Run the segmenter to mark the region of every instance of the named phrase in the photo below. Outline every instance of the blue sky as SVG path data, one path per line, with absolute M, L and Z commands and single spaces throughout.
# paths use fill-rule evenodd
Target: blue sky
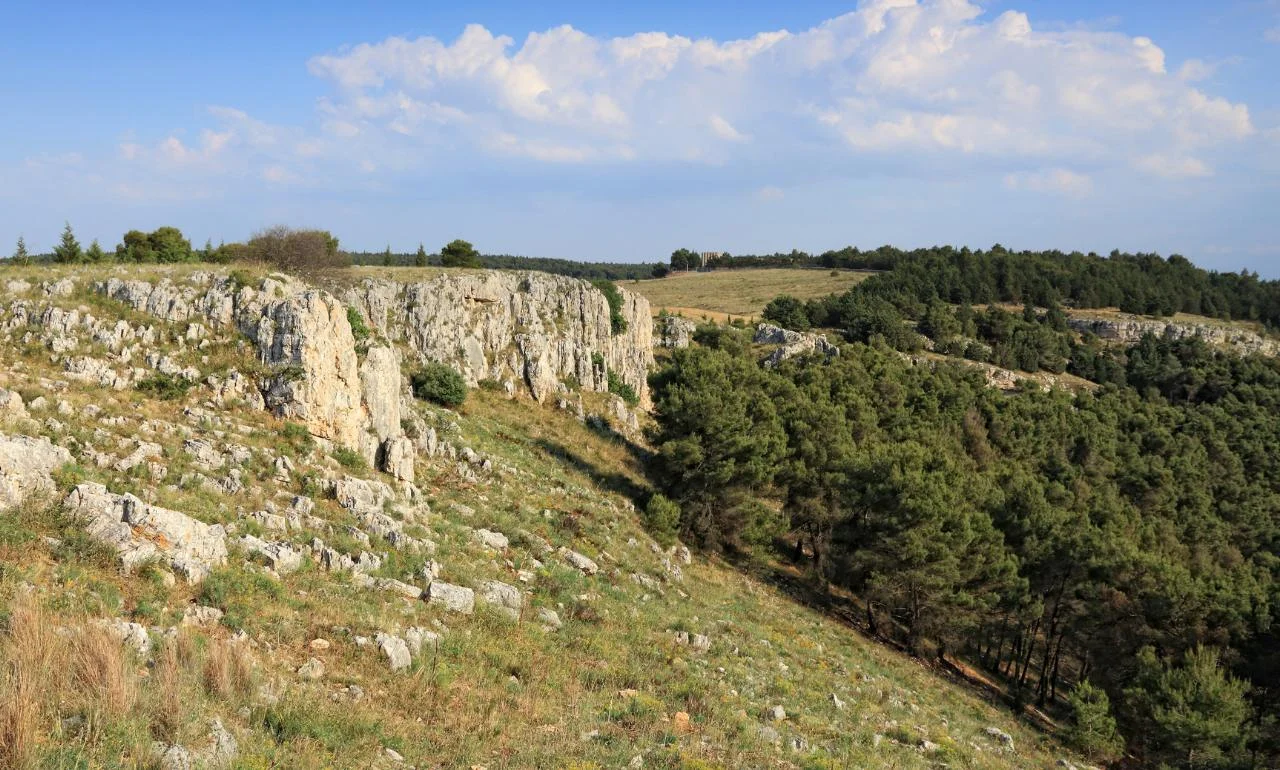
M 1280 272 L 1280 0 L 1197 2 L 886 0 L 774 3 L 395 3 L 217 4 L 136 3 L 124 10 L 99 4 L 10 2 L 0 7 L 0 89 L 9 108 L 0 130 L 0 251 L 23 235 L 37 251 L 50 248 L 65 220 L 110 248 L 125 229 L 178 225 L 197 242 L 240 239 L 275 222 L 329 228 L 350 248 L 409 250 L 463 236 L 485 251 L 587 259 L 654 260 L 678 247 L 739 252 L 944 243 L 1106 251 L 1114 248 L 1184 254 L 1206 267 Z

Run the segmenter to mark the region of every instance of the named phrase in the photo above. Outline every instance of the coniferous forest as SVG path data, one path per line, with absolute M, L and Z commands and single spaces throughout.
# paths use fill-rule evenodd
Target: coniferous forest
M 882 333 L 843 346 L 840 356 L 800 358 L 771 369 L 760 366 L 748 330 L 703 327 L 653 380 L 656 408 L 654 480 L 681 511 L 668 525 L 707 546 L 747 555 L 771 543 L 791 547 L 816 581 L 849 590 L 862 603 L 865 629 L 932 661 L 964 660 L 999 682 L 1015 706 L 1034 706 L 1060 720 L 1067 740 L 1100 762 L 1126 756 L 1151 767 L 1266 767 L 1280 757 L 1280 631 L 1274 621 L 1280 591 L 1280 362 L 1219 352 L 1201 341 L 1146 338 L 1128 350 L 1093 346 L 1063 350 L 1106 373 L 1104 385 L 1076 393 L 1027 387 L 1010 394 L 987 388 L 981 373 L 962 362 L 922 365 L 894 350 Z M 859 303 L 884 289 L 852 291 Z

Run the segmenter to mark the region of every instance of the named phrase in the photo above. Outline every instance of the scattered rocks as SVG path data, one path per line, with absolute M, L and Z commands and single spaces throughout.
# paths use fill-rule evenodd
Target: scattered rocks
M 787 719 L 787 715 L 783 706 L 779 705 L 773 705 L 766 710 L 765 715 L 765 720 L 774 722 L 783 721 Z

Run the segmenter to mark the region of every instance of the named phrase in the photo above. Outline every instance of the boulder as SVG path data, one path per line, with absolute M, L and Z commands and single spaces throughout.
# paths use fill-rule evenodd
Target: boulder
M 0 511 L 18 505 L 34 496 L 47 495 L 55 493 L 55 484 L 51 476 L 52 472 L 72 461 L 72 455 L 65 449 L 53 444 L 46 438 L 40 437 L 0 435 Z
M 482 580 L 477 587 L 478 593 L 477 598 L 484 603 L 490 605 L 506 616 L 513 620 L 519 620 L 523 603 L 523 598 L 519 589 L 514 586 L 495 580 Z
M 401 436 L 386 439 L 378 451 L 377 467 L 398 480 L 405 481 L 411 483 L 415 480 L 415 449 L 414 442 L 406 437 Z
M 486 547 L 495 550 L 502 551 L 509 547 L 509 541 L 507 537 L 501 533 L 485 529 L 478 529 L 473 533 L 476 540 Z
M 266 406 L 279 418 L 301 422 L 315 435 L 345 447 L 356 449 L 360 448 L 365 418 L 355 344 L 345 307 L 325 291 L 308 290 L 266 305 L 253 333 L 262 362 L 279 370 L 270 381 L 265 397 Z
M 582 554 L 566 548 L 561 548 L 560 552 L 565 561 L 570 565 L 588 575 L 595 575 L 598 571 L 598 566 L 594 561 Z
M 375 638 L 380 650 L 387 659 L 388 664 L 392 671 L 403 670 L 411 665 L 411 657 L 409 648 L 404 639 L 399 637 L 383 633 L 378 633 Z
M 120 495 L 109 492 L 103 484 L 87 482 L 75 487 L 65 500 L 66 508 L 84 518 L 86 531 L 95 538 L 115 548 L 124 568 L 128 571 L 154 556 L 159 556 L 166 560 L 175 571 L 185 576 L 189 583 L 199 582 L 215 567 L 225 564 L 227 556 L 225 529 L 220 525 L 208 525 L 179 512 L 147 504 L 130 494 Z
M 654 320 L 654 334 L 656 344 L 661 347 L 676 349 L 687 348 L 691 343 L 693 333 L 696 329 L 696 324 L 692 321 L 678 316 L 662 315 Z
M 474 593 L 472 589 L 437 581 L 433 581 L 427 588 L 425 593 L 428 603 L 441 605 L 447 610 L 464 614 L 472 614 L 474 610 Z

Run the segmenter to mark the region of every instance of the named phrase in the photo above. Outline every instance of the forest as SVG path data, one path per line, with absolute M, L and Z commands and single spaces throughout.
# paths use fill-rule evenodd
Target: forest
M 677 352 L 653 381 L 657 420 L 653 477 L 662 494 L 650 505 L 651 525 L 668 527 L 706 546 L 746 555 L 787 542 L 818 582 L 851 590 L 864 602 L 866 629 L 930 660 L 959 656 L 1004 683 L 1015 706 L 1032 705 L 1062 716 L 1068 741 L 1100 762 L 1126 755 L 1151 767 L 1263 767 L 1280 760 L 1280 637 L 1272 620 L 1280 600 L 1280 420 L 1280 363 L 1218 352 L 1196 339 L 1176 341 L 1148 337 L 1129 350 L 1099 352 L 1111 366 L 1106 384 L 1095 392 L 995 391 L 965 364 L 915 365 L 880 339 L 845 345 L 837 358 L 811 357 L 768 370 L 759 365 L 746 330 L 702 327 L 695 346 Z

